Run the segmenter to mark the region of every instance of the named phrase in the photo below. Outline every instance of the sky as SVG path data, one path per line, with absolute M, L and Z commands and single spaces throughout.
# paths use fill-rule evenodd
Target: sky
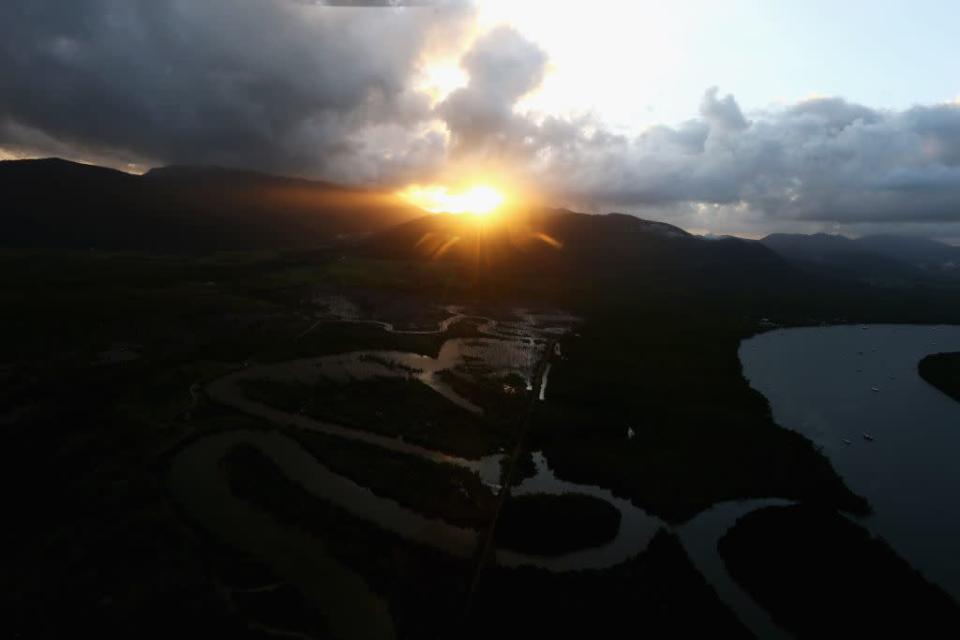
M 135 171 L 166 164 L 213 164 L 395 189 L 416 185 L 489 183 L 529 199 L 589 212 L 621 211 L 677 224 L 697 232 L 759 236 L 770 232 L 915 233 L 954 241 L 960 240 L 960 72 L 959 4 L 941 1 L 697 0 L 567 3 L 531 0 L 421 0 L 405 7 L 327 5 L 395 5 L 403 2 L 327 2 L 300 0 L 6 0 L 0 4 L 0 158 L 58 156 Z

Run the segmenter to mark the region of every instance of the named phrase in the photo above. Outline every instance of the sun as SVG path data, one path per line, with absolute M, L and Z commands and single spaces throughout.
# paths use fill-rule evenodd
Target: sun
M 451 198 L 450 204 L 464 212 L 471 213 L 475 215 L 487 215 L 497 210 L 503 203 L 505 198 L 499 191 L 492 187 L 484 185 L 477 185 L 462 193 L 455 195 Z
M 472 214 L 476 216 L 487 216 L 493 213 L 503 205 L 506 199 L 503 193 L 490 185 L 478 184 L 462 190 L 452 191 L 445 186 L 435 185 L 429 186 L 413 185 L 401 191 L 399 195 L 416 206 L 433 213 Z

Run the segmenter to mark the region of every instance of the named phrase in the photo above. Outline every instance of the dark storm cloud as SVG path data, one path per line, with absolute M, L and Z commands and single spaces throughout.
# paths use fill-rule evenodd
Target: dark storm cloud
M 28 145 L 31 133 L 75 145 L 89 153 L 111 151 L 163 163 L 217 163 L 283 171 L 316 173 L 352 152 L 353 136 L 368 124 L 408 126 L 428 118 L 430 106 L 425 96 L 408 90 L 408 78 L 423 49 L 439 29 L 455 30 L 467 15 L 457 7 L 404 11 L 324 8 L 290 0 L 4 0 L 0 9 L 0 144 Z

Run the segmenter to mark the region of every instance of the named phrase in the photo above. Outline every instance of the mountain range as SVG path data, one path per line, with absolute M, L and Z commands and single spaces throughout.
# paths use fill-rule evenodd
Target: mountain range
M 926 238 L 894 235 L 871 235 L 854 239 L 839 235 L 821 234 L 804 235 L 779 233 L 766 236 L 760 242 L 801 268 L 829 277 L 841 277 L 880 283 L 912 282 L 922 280 L 960 279 L 960 248 Z
M 316 248 L 348 238 L 365 255 L 384 258 L 429 258 L 501 265 L 501 269 L 534 265 L 573 272 L 585 269 L 599 277 L 624 277 L 641 270 L 649 281 L 652 274 L 670 278 L 675 273 L 740 276 L 751 279 L 801 272 L 822 278 L 885 284 L 945 281 L 960 278 L 960 248 L 915 236 L 875 235 L 854 239 L 838 235 L 773 234 L 757 241 L 729 237 L 711 238 L 692 235 L 677 227 L 624 214 L 588 215 L 559 209 L 533 208 L 508 212 L 502 224 L 488 224 L 471 216 L 427 215 L 388 192 L 351 188 L 329 183 L 218 168 L 174 166 L 152 170 L 142 176 L 58 159 L 0 161 L 0 189 L 4 204 L 0 218 L 0 247 L 155 251 L 173 253 L 247 249 Z

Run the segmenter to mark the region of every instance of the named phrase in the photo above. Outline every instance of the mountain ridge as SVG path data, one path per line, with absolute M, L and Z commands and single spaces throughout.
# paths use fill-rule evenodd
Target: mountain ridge
M 7 247 L 75 249 L 140 250 L 167 253 L 263 248 L 308 248 L 326 244 L 342 236 L 371 232 L 422 216 L 422 212 L 390 194 L 313 181 L 219 168 L 173 166 L 153 170 L 141 176 L 99 166 L 49 159 L 0 161 L 0 190 L 4 195 L 5 208 L 0 217 L 0 244 Z
M 960 249 L 931 239 L 887 234 L 851 238 L 835 234 L 803 234 L 775 233 L 764 237 L 760 241 L 799 267 L 825 276 L 844 277 L 866 281 L 909 282 L 960 277 Z

